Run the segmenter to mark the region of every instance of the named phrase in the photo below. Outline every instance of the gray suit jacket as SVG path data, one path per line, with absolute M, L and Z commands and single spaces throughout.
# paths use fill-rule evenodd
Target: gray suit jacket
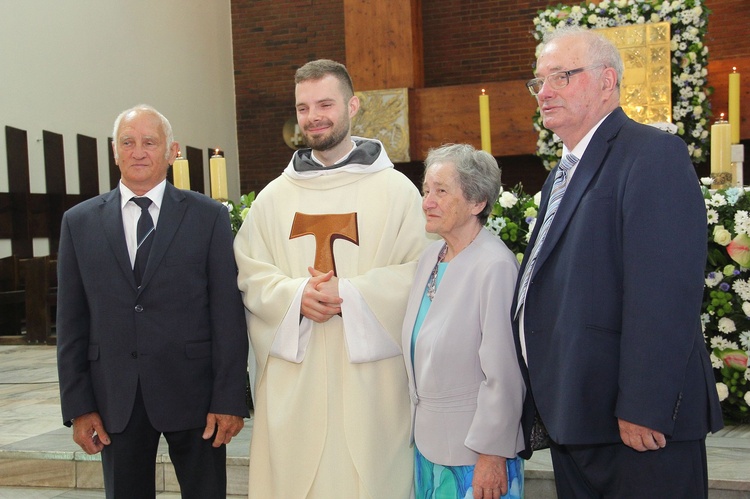
M 108 432 L 121 432 L 128 422 L 139 382 L 151 422 L 158 431 L 177 431 L 203 427 L 207 412 L 248 416 L 245 395 L 248 343 L 243 308 L 236 282 L 236 267 L 232 249 L 233 240 L 226 207 L 201 194 L 179 190 L 167 183 L 151 252 L 140 290 L 136 286 L 124 236 L 119 188 L 81 203 L 65 213 L 62 222 L 58 263 L 59 282 L 57 327 L 58 363 L 63 420 L 67 425 L 72 418 L 98 410 Z
M 444 465 L 474 465 L 480 453 L 512 458 L 524 448 L 521 418 L 525 389 L 515 352 L 509 314 L 518 267 L 517 259 L 497 237 L 482 229 L 474 241 L 450 262 L 417 338 L 411 363 L 411 343 L 412 331 L 428 279 L 444 241 L 432 243 L 421 257 L 410 294 L 402 334 L 402 343 L 412 403 L 412 425 L 413 437 L 421 453 L 433 462 Z

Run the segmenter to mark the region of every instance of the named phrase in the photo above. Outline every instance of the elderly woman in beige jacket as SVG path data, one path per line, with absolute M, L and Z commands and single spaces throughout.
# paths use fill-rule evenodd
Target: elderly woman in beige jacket
M 402 334 L 403 347 L 412 404 L 412 433 L 415 446 L 415 490 L 418 498 L 448 497 L 463 498 L 517 498 L 523 495 L 523 460 L 516 455 L 525 448 L 520 421 L 525 388 L 518 364 L 511 329 L 510 310 L 518 269 L 517 259 L 501 240 L 483 228 L 500 190 L 500 170 L 492 155 L 458 143 L 431 150 L 425 162 L 423 202 L 427 231 L 442 238 L 429 246 L 421 257 L 409 298 Z

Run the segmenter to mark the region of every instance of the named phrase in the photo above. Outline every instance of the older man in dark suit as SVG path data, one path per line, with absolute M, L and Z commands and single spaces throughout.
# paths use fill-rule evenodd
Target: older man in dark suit
M 584 30 L 563 30 L 548 37 L 537 60 L 536 77 L 526 85 L 537 99 L 545 126 L 563 139 L 563 158 L 544 185 L 538 219 L 520 273 L 513 311 L 519 359 L 530 389 L 524 417 L 527 430 L 534 417 L 534 404 L 549 433 L 558 496 L 562 498 L 707 497 L 705 435 L 722 427 L 721 412 L 700 321 L 706 251 L 706 211 L 685 143 L 679 138 L 629 119 L 618 105 L 623 63 L 616 48 L 601 36 Z
M 81 203 L 64 214 L 60 240 L 57 332 L 59 373 L 63 421 L 73 427 L 73 438 L 89 455 L 101 452 L 107 498 L 153 498 L 155 494 L 155 460 L 160 434 L 165 436 L 184 498 L 224 498 L 226 494 L 226 444 L 242 429 L 248 410 L 244 399 L 248 344 L 243 308 L 237 285 L 230 224 L 226 207 L 201 194 L 178 190 L 166 181 L 167 170 L 179 151 L 167 119 L 150 106 L 138 106 L 123 112 L 115 121 L 113 151 L 122 176 L 117 189 Z

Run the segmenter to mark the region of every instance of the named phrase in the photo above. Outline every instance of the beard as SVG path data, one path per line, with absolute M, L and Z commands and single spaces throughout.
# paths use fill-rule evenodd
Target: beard
M 350 127 L 350 121 L 346 115 L 339 121 L 338 125 L 334 125 L 327 134 L 320 134 L 310 135 L 305 129 L 303 135 L 307 146 L 316 151 L 326 151 L 335 147 L 341 143 L 348 135 Z

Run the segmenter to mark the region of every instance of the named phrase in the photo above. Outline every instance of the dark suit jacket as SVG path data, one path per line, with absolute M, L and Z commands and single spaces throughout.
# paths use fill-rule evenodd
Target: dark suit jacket
M 73 418 L 92 411 L 99 411 L 108 432 L 123 432 L 130 416 L 139 380 L 150 420 L 156 429 L 163 432 L 200 428 L 205 425 L 207 412 L 247 417 L 248 413 L 245 394 L 248 344 L 243 307 L 236 280 L 237 272 L 232 249 L 233 240 L 227 208 L 203 195 L 178 189 L 167 183 L 151 251 L 140 290 L 136 286 L 124 235 L 119 188 L 81 203 L 65 213 L 62 222 L 58 263 L 59 278 L 57 327 L 58 363 L 63 420 L 67 424 Z
M 682 139 L 631 120 L 618 108 L 607 117 L 594 135 L 572 177 L 536 263 L 525 303 L 525 329 L 528 369 L 520 356 L 518 322 L 513 323 L 520 363 L 532 396 L 527 397 L 524 419 L 527 430 L 533 418 L 534 402 L 553 440 L 560 444 L 592 444 L 620 442 L 617 418 L 658 430 L 674 440 L 697 440 L 723 426 L 711 365 L 701 330 L 700 318 L 707 247 L 706 212 L 695 171 Z M 543 219 L 555 171 L 545 181 L 538 220 L 526 254 L 530 253 Z

